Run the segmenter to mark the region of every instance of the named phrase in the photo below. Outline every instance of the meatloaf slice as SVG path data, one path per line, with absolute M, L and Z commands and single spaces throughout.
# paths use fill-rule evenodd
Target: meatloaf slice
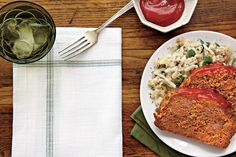
M 223 96 L 214 91 L 209 89 L 187 88 L 179 88 L 175 90 L 168 93 L 160 105 L 160 107 L 156 109 L 156 111 L 154 114 L 155 120 L 155 124 L 159 129 L 167 131 L 184 136 L 201 141 L 201 142 L 220 148 L 226 148 L 229 144 L 231 139 L 235 132 L 236 128 L 236 124 L 235 124 L 231 114 L 227 110 L 230 106 Z
M 206 66 L 193 70 L 190 76 L 182 83 L 181 87 L 191 87 L 202 88 L 213 89 L 215 90 L 224 96 L 232 105 L 232 110 L 234 115 L 236 115 L 236 68 L 232 66 L 225 66 L 221 63 L 215 63 L 207 66 Z

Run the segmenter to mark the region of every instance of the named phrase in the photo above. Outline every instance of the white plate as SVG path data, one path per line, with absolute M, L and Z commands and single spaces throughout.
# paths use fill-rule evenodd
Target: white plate
M 151 91 L 148 86 L 148 82 L 151 78 L 151 72 L 153 68 L 154 63 L 154 59 L 159 58 L 157 57 L 164 56 L 170 54 L 168 48 L 171 44 L 175 42 L 177 38 L 182 37 L 196 41 L 199 39 L 206 41 L 221 43 L 229 44 L 232 49 L 234 57 L 236 55 L 236 40 L 226 35 L 220 33 L 208 31 L 195 31 L 191 32 L 185 33 L 173 38 L 166 42 L 160 47 L 156 51 L 151 57 L 148 62 L 144 70 L 142 77 L 140 89 L 140 93 L 141 105 L 146 119 L 149 125 L 155 134 L 165 143 L 172 148 L 180 152 L 191 156 L 206 157 L 214 157 L 226 155 L 236 151 L 236 135 L 234 135 L 229 146 L 225 149 L 221 150 L 208 145 L 203 144 L 197 141 L 187 138 L 170 133 L 159 130 L 154 124 L 154 118 L 153 114 L 155 111 L 155 105 L 150 98 L 149 94 Z

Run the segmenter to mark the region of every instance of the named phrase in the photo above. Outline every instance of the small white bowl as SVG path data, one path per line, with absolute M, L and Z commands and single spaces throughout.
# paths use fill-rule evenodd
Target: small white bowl
M 145 25 L 162 32 L 165 33 L 166 33 L 182 26 L 188 23 L 189 22 L 196 7 L 198 0 L 184 0 L 185 4 L 185 8 L 183 14 L 179 20 L 173 24 L 170 25 L 165 27 L 160 26 L 148 21 L 144 16 L 142 11 L 140 7 L 140 0 L 132 0 L 136 11 L 141 22 Z

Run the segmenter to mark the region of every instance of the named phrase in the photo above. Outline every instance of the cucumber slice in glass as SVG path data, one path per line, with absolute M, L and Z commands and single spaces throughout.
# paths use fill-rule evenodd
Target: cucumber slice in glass
M 31 43 L 26 42 L 28 41 L 22 40 L 18 39 L 20 40 L 16 40 L 12 49 L 12 51 L 16 56 L 19 59 L 23 59 L 28 57 L 32 54 L 33 48 L 33 44 Z
M 8 20 L 4 22 L 1 28 L 2 33 L 2 37 L 7 40 L 11 41 L 15 40 L 19 38 L 19 34 L 17 30 L 17 21 L 14 19 L 8 19 Z
M 24 40 L 31 44 L 35 43 L 34 42 L 34 39 L 32 30 L 30 26 L 28 25 L 27 21 L 22 21 L 22 23 L 20 24 L 18 29 L 19 33 L 20 39 Z
M 48 25 L 44 25 L 36 23 L 32 23 L 31 25 L 30 23 L 30 26 L 32 29 L 34 40 L 35 44 L 34 42 L 34 51 L 41 47 L 48 41 L 49 35 L 49 27 Z

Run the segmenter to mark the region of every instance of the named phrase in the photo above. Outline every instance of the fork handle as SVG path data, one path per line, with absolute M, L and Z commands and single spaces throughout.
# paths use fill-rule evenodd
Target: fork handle
M 99 27 L 96 29 L 96 32 L 99 33 L 101 31 L 110 24 L 116 19 L 132 8 L 133 8 L 134 5 L 133 4 L 132 0 L 128 3 L 128 4 L 121 9 L 109 19 L 105 22 Z

